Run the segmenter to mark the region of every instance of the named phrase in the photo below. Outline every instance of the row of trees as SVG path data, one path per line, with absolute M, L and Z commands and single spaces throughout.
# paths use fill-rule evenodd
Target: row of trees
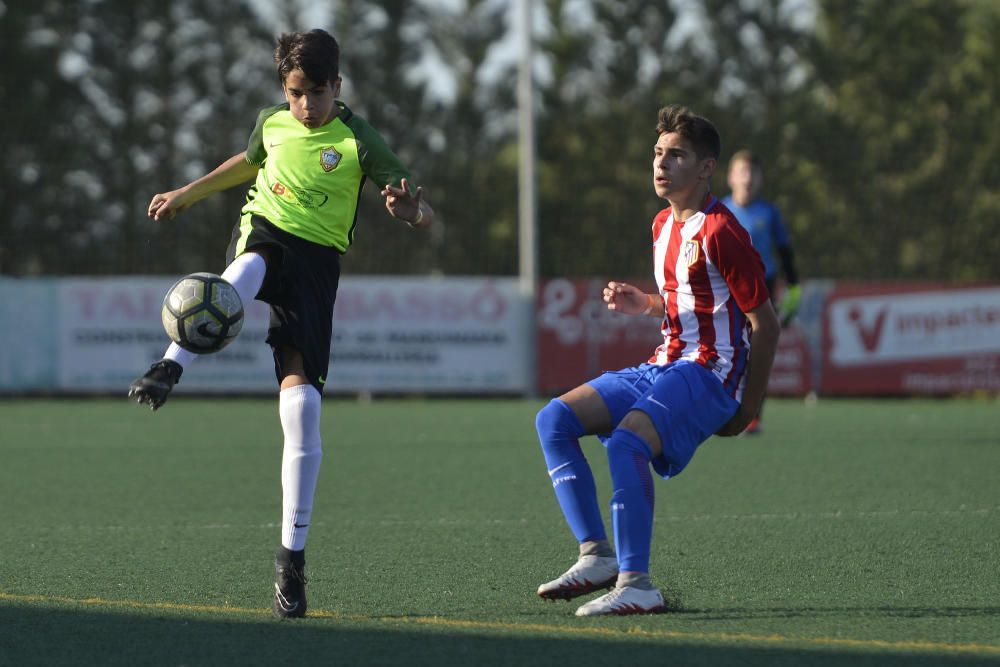
M 535 4 L 541 270 L 543 275 L 641 276 L 648 274 L 648 222 L 661 204 L 652 193 L 650 172 L 656 110 L 665 103 L 682 102 L 716 121 L 724 137 L 724 158 L 740 147 L 754 148 L 766 162 L 765 191 L 785 212 L 806 277 L 881 279 L 996 280 L 1000 270 L 1000 115 L 995 111 L 1000 90 L 1000 5 L 990 0 L 911 0 L 905 3 L 702 0 L 698 5 L 642 0 L 548 0 Z M 322 25 L 336 35 L 343 48 L 344 101 L 383 132 L 423 185 L 442 222 L 431 235 L 412 234 L 383 213 L 374 188 L 367 189 L 357 240 L 344 264 L 350 273 L 513 274 L 517 266 L 515 51 L 509 3 L 497 0 L 451 3 L 411 0 L 258 3 L 247 0 L 91 0 L 77 2 L 0 3 L 0 92 L 7 103 L 0 136 L 7 157 L 0 165 L 0 272 L 9 275 L 141 273 L 173 274 L 222 268 L 222 255 L 244 194 L 236 190 L 203 202 L 170 224 L 153 224 L 144 215 L 150 196 L 195 178 L 244 147 L 258 108 L 282 99 L 270 57 L 276 32 Z M 713 187 L 724 193 L 724 159 Z

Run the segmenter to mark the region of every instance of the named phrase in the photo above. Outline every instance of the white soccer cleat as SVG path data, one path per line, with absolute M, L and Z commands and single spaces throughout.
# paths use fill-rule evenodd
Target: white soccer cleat
M 610 592 L 583 605 L 576 610 L 575 616 L 620 615 L 647 614 L 665 611 L 665 604 L 662 595 L 658 589 L 649 590 L 632 587 L 614 588 L 611 592 Z
M 595 590 L 611 588 L 615 585 L 619 571 L 617 558 L 589 555 L 580 557 L 578 561 L 567 571 L 556 579 L 539 586 L 537 594 L 544 599 L 551 600 L 561 599 L 568 600 L 591 592 Z

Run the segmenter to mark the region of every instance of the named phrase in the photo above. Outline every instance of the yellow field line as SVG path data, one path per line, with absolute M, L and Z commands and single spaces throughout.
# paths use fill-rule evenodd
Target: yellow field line
M 659 629 L 650 630 L 636 627 L 621 629 L 602 627 L 575 627 L 530 623 L 510 623 L 443 618 L 435 616 L 405 618 L 347 614 L 312 608 L 309 617 L 351 621 L 388 623 L 396 625 L 411 624 L 461 629 L 515 631 L 622 639 L 632 637 L 659 638 L 713 643 L 724 642 L 781 645 L 798 645 L 863 649 L 882 649 L 900 651 L 921 651 L 947 653 L 972 653 L 1000 655 L 1000 645 L 975 643 L 948 643 L 918 640 L 898 641 L 825 637 L 794 637 L 775 634 L 764 635 L 747 633 L 707 632 L 690 632 Z M 151 610 L 187 611 L 224 614 L 270 615 L 270 609 L 248 608 L 225 605 L 203 605 L 160 602 L 142 602 L 127 600 L 108 600 L 96 597 L 79 599 L 61 596 L 21 595 L 0 592 L 0 601 L 27 603 L 64 604 Z

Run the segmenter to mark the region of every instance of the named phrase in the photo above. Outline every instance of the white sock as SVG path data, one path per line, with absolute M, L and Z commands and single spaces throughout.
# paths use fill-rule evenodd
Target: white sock
M 303 549 L 307 539 L 314 494 L 322 456 L 322 448 L 320 434 L 320 417 L 321 395 L 313 385 L 305 384 L 282 390 L 279 396 L 279 413 L 284 435 L 284 442 L 281 473 L 283 502 L 281 542 L 285 548 L 295 551 Z
M 184 367 L 191 361 L 198 356 L 196 353 L 185 350 L 175 343 L 172 342 L 164 353 L 163 358 L 172 360 Z
M 245 308 L 254 300 L 263 283 L 267 268 L 266 263 L 262 256 L 254 252 L 247 252 L 234 259 L 220 276 L 232 284 L 240 296 Z
M 255 298 L 261 287 L 266 274 L 266 262 L 259 254 L 252 252 L 246 252 L 236 258 L 220 276 L 226 280 L 234 286 L 246 309 L 248 304 Z M 172 360 L 184 367 L 199 355 L 185 350 L 175 343 L 171 343 L 164 354 L 164 358 Z

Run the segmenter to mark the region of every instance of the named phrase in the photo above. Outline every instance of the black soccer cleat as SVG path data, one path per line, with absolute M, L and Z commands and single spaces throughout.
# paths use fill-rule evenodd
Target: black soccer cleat
M 306 580 L 304 573 L 304 551 L 293 552 L 281 547 L 278 552 L 275 562 L 275 580 L 272 607 L 273 615 L 279 618 L 301 618 L 305 616 L 307 608 L 305 589 Z
M 152 365 L 145 374 L 131 383 L 128 394 L 129 398 L 135 398 L 139 404 L 145 403 L 149 405 L 151 409 L 155 411 L 165 403 L 170 392 L 174 385 L 178 383 L 183 371 L 183 367 L 175 361 L 167 359 L 162 359 Z

